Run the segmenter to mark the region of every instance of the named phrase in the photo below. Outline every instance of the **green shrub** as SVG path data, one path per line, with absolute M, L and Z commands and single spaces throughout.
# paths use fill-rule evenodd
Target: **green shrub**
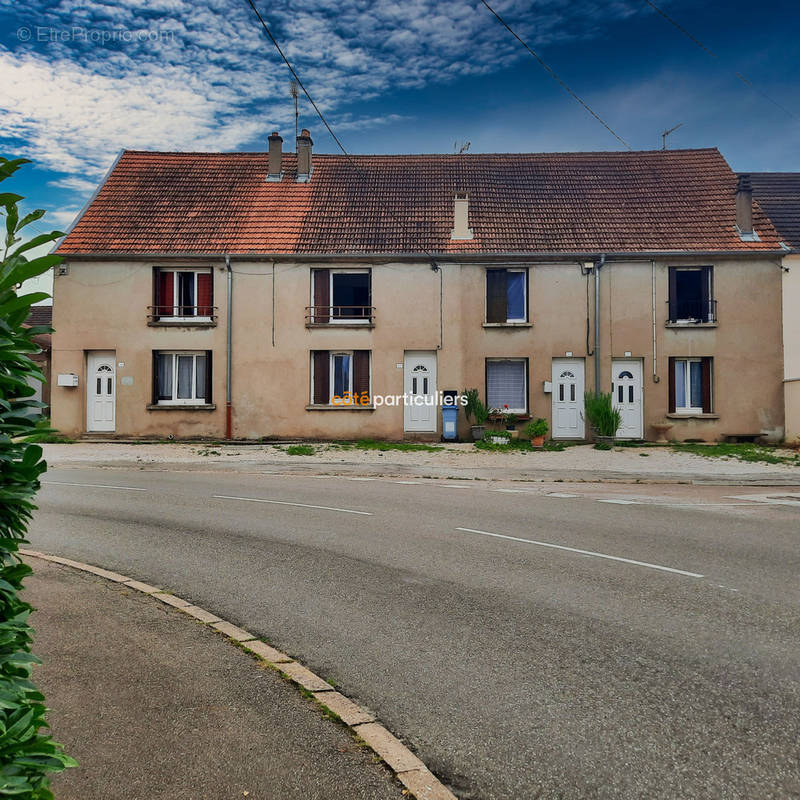
M 53 796 L 49 789 L 49 774 L 77 764 L 41 729 L 46 729 L 44 697 L 31 682 L 32 667 L 40 662 L 31 652 L 32 630 L 28 622 L 32 607 L 20 598 L 24 578 L 33 571 L 18 556 L 19 546 L 26 543 L 25 533 L 35 507 L 33 499 L 39 487 L 39 477 L 46 469 L 40 446 L 24 439 L 34 433 L 44 404 L 32 399 L 35 391 L 28 380 L 44 381 L 44 376 L 30 356 L 41 351 L 32 337 L 52 330 L 45 326 L 23 327 L 32 304 L 50 297 L 40 292 L 18 297 L 17 288 L 23 281 L 44 273 L 61 260 L 53 255 L 28 260 L 25 254 L 35 247 L 55 241 L 62 233 L 41 234 L 21 244 L 20 230 L 44 215 L 44 210 L 37 210 L 19 219 L 18 203 L 24 198 L 12 193 L 0 193 L 0 203 L 5 209 L 6 225 L 0 268 L 0 658 L 0 796 L 12 796 L 21 800 L 50 800 Z M 0 181 L 7 179 L 27 161 L 0 158 Z
M 603 393 L 585 392 L 584 399 L 586 416 L 596 435 L 611 437 L 615 436 L 621 424 L 621 415 L 618 409 L 613 408 L 612 393 Z
M 530 439 L 532 439 L 545 436 L 548 431 L 548 424 L 545 418 L 536 418 L 525 425 L 523 431 L 524 435 Z
M 512 438 L 511 432 L 504 430 L 488 430 L 484 433 L 483 440 L 492 444 L 492 438 L 501 438 L 505 439 L 507 444 Z
M 475 425 L 485 425 L 489 415 L 489 410 L 480 398 L 479 392 L 477 388 L 463 389 L 463 395 L 467 398 L 467 402 L 464 407 L 465 415 L 468 421 L 475 419 Z
M 310 445 L 289 445 L 286 450 L 287 454 L 294 456 L 309 456 L 314 454 L 314 448 Z

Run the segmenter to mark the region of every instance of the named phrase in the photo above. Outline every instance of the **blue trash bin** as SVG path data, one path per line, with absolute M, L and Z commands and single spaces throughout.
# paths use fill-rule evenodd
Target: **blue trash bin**
M 457 392 L 448 392 L 443 392 L 442 419 L 442 424 L 443 438 L 446 440 L 455 440 L 457 437 L 457 430 L 458 408 L 456 404 Z

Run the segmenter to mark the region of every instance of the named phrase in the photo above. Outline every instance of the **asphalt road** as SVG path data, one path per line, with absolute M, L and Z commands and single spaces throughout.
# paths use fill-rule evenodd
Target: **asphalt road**
M 110 469 L 55 469 L 48 472 L 29 539 L 35 548 L 116 569 L 179 594 L 259 634 L 335 682 L 341 690 L 374 712 L 463 798 L 800 798 L 800 502 L 782 490 L 724 487 L 646 487 L 369 480 L 347 478 Z

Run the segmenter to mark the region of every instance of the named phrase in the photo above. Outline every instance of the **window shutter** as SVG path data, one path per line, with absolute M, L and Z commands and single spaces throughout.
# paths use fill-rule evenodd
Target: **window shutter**
M 711 370 L 711 363 L 712 359 L 708 357 L 701 358 L 702 404 L 703 413 L 712 413 Z
M 159 270 L 158 298 L 159 298 L 156 311 L 158 316 L 173 316 L 174 288 L 174 272 L 170 271 Z
M 673 322 L 677 320 L 677 269 L 673 267 L 669 267 L 669 321 Z
M 312 269 L 313 291 L 313 304 L 312 321 L 316 323 L 328 323 L 330 320 L 330 269 Z
M 152 302 L 153 306 L 152 311 L 152 319 L 157 320 L 159 316 L 159 306 L 161 302 L 160 295 L 160 276 L 161 270 L 157 267 L 153 267 L 153 282 L 152 293 L 153 297 Z
M 675 365 L 676 357 L 669 357 L 668 362 L 668 371 L 669 413 L 675 413 L 676 409 L 676 398 L 675 375 Z
M 211 272 L 198 273 L 197 280 L 198 293 L 197 302 L 197 316 L 212 316 L 213 312 L 213 299 L 212 280 L 213 276 Z
M 702 310 L 701 315 L 701 319 L 706 322 L 712 322 L 714 317 L 713 313 L 712 304 L 713 295 L 712 290 L 712 267 L 702 267 L 701 296 Z
M 158 367 L 158 355 L 157 351 L 152 351 L 152 402 L 153 405 L 157 404 L 159 399 Z
M 313 363 L 313 396 L 312 400 L 313 404 L 324 404 L 326 405 L 330 403 L 330 360 L 329 351 L 325 350 L 323 351 L 312 351 Z
M 208 350 L 205 351 L 206 361 L 205 401 L 208 405 L 212 403 L 212 359 L 213 351 Z
M 490 323 L 507 322 L 507 277 L 506 270 L 502 269 L 488 269 L 486 275 L 486 287 L 487 291 L 486 300 L 486 320 Z
M 366 350 L 357 350 L 353 352 L 353 392 L 359 402 L 363 393 L 369 396 L 370 388 L 370 351 Z

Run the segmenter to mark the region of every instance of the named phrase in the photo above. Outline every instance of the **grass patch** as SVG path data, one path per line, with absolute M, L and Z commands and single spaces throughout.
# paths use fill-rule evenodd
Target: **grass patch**
M 746 462 L 756 463 L 800 465 L 800 456 L 796 454 L 791 456 L 778 453 L 775 449 L 766 446 L 749 443 L 736 444 L 728 443 L 710 444 L 678 443 L 671 446 L 675 452 L 691 453 L 709 458 L 731 458 Z
M 363 450 L 377 450 L 382 452 L 389 451 L 420 452 L 434 452 L 442 450 L 442 447 L 422 443 L 406 442 L 385 442 L 368 439 L 363 439 L 356 442 L 352 447 Z
M 486 439 L 474 443 L 475 450 L 494 452 L 529 452 L 533 450 L 529 440 L 521 439 L 511 439 L 502 444 L 497 444 Z
M 286 454 L 293 456 L 310 456 L 314 454 L 314 447 L 310 445 L 304 445 L 291 445 L 286 448 Z

